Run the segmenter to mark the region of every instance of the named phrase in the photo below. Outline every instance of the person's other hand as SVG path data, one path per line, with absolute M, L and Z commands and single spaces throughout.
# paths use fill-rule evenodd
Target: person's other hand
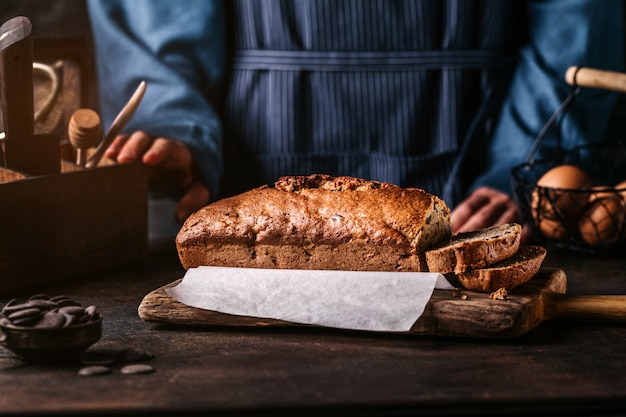
M 182 195 L 178 202 L 175 215 L 180 222 L 184 221 L 190 214 L 207 204 L 210 198 L 210 191 L 194 173 L 194 162 L 191 153 L 186 145 L 179 141 L 161 137 L 154 137 L 141 130 L 128 135 L 119 135 L 106 150 L 105 156 L 120 163 L 126 163 L 139 161 L 150 168 L 149 178 L 150 186 L 158 188 L 164 183 L 173 184 Z
M 451 213 L 451 222 L 454 233 L 465 232 L 502 224 L 513 222 L 520 222 L 516 203 L 511 197 L 506 194 L 488 187 L 481 187 L 476 189 L 473 193 L 458 205 Z M 522 234 L 522 242 L 525 243 L 529 240 L 529 234 L 528 227 L 524 226 Z

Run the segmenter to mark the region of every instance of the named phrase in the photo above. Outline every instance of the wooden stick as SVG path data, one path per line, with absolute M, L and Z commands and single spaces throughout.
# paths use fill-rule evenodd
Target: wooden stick
M 584 67 L 571 66 L 566 72 L 565 79 L 568 84 L 575 86 L 595 88 L 617 91 L 618 92 L 626 92 L 626 74 L 618 72 L 602 70 Z
M 145 81 L 142 81 L 137 88 L 129 100 L 117 116 L 111 125 L 98 147 L 85 166 L 88 168 L 96 167 L 108 147 L 113 141 L 118 134 L 120 134 L 138 107 L 144 95 L 147 85 Z

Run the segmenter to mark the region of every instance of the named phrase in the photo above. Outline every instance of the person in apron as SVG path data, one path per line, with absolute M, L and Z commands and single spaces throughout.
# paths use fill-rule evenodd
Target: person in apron
M 570 90 L 563 77 L 568 66 L 577 65 L 623 71 L 623 5 L 621 0 L 521 1 L 478 0 L 236 0 L 232 1 L 90 0 L 89 9 L 94 35 L 103 119 L 109 123 L 142 79 L 149 85 L 143 101 L 128 127 L 129 134 L 119 136 L 106 155 L 121 162 L 140 160 L 164 171 L 180 170 L 179 183 L 184 191 L 176 212 L 180 220 L 209 201 L 273 182 L 280 176 L 318 173 L 354 176 L 422 188 L 443 198 L 453 208 L 452 223 L 456 232 L 517 220 L 510 187 L 510 168 L 524 161 L 539 130 Z M 568 115 L 559 128 L 565 144 L 576 144 L 598 139 L 605 128 L 617 94 L 606 92 L 584 92 L 577 100 L 577 110 Z

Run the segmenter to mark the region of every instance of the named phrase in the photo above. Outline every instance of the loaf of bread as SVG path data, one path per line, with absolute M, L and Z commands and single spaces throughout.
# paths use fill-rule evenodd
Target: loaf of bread
M 492 292 L 502 287 L 511 289 L 527 281 L 538 272 L 546 253 L 545 248 L 538 246 L 520 247 L 521 225 L 512 223 L 452 236 L 449 207 L 439 198 L 418 188 L 401 188 L 392 184 L 349 177 L 333 177 L 326 175 L 282 177 L 272 187 L 264 186 L 213 203 L 192 214 L 186 221 L 176 237 L 176 246 L 183 267 L 214 266 L 295 269 L 323 269 L 369 271 L 426 271 L 456 274 L 459 281 L 466 289 L 484 292 Z
M 515 255 L 507 259 L 489 266 L 489 267 L 465 271 L 456 275 L 461 285 L 467 289 L 482 292 L 494 292 L 501 288 L 512 289 L 526 282 L 536 275 L 540 268 L 547 252 L 544 247 L 536 245 L 530 245 L 526 246 L 521 246 Z
M 433 272 L 439 272 L 444 274 L 452 272 L 458 274 L 470 269 L 482 268 L 511 257 L 517 252 L 520 244 L 522 227 L 516 223 L 510 223 L 469 232 L 458 233 L 449 240 L 437 247 L 426 252 L 426 260 L 429 270 Z
M 333 177 L 325 175 L 284 177 L 278 180 L 273 187 L 263 186 L 238 195 L 217 201 L 199 210 L 188 218 L 176 237 L 176 244 L 180 260 L 184 268 L 207 265 L 220 266 L 294 269 L 377 270 L 386 271 L 426 271 L 425 251 L 451 238 L 450 211 L 443 200 L 418 188 L 402 188 L 392 184 L 349 177 Z

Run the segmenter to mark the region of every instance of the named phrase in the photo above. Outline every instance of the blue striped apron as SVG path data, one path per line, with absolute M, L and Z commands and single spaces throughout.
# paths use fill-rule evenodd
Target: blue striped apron
M 271 183 L 280 176 L 319 173 L 356 176 L 423 188 L 444 198 L 451 206 L 460 198 L 479 164 L 485 141 L 471 138 L 488 136 L 497 104 L 502 96 L 514 62 L 514 52 L 520 43 L 520 5 L 514 1 L 374 0 L 238 0 L 232 3 L 232 68 L 224 111 L 225 172 L 223 187 L 227 195 L 261 184 Z M 490 93 L 497 80 L 503 80 L 497 92 Z

